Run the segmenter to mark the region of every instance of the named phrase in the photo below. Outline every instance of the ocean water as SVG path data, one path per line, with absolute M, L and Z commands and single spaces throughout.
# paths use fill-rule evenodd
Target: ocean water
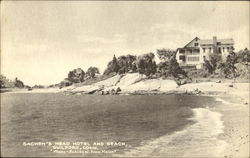
M 222 151 L 226 145 L 222 140 L 218 140 L 217 136 L 223 132 L 223 124 L 220 114 L 210 109 L 218 103 L 212 97 L 184 95 L 140 95 L 120 96 L 106 95 L 108 96 L 92 95 L 68 95 L 47 93 L 45 94 L 34 93 L 26 94 L 22 93 L 14 94 L 6 93 L 1 95 L 1 151 L 2 156 L 60 156 L 121 156 L 119 157 L 131 156 L 218 156 Z M 93 143 L 96 142 L 124 142 L 127 146 L 105 146 L 101 148 L 115 153 L 93 153 L 84 155 L 80 153 L 72 154 L 66 153 L 54 153 L 49 147 L 37 146 L 28 147 L 23 145 L 23 142 L 76 142 L 76 141 Z

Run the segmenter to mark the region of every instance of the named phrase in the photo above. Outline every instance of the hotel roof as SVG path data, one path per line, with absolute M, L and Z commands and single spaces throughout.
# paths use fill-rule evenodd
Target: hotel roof
M 217 39 L 217 43 L 224 44 L 234 44 L 234 43 L 233 39 Z M 213 44 L 213 40 L 211 39 L 206 39 L 204 40 L 200 40 L 200 45 L 212 45 Z

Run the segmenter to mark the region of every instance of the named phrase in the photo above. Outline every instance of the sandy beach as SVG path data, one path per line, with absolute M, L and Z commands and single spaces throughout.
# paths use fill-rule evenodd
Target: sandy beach
M 224 128 L 223 133 L 219 135 L 218 140 L 223 140 L 227 143 L 225 147 L 224 151 L 221 156 L 226 157 L 249 157 L 249 117 L 250 119 L 249 110 L 249 83 L 234 83 L 230 82 L 224 83 L 212 83 L 207 82 L 207 83 L 184 85 L 184 87 L 189 87 L 185 90 L 191 90 L 191 86 L 194 89 L 199 89 L 204 93 L 200 95 L 206 95 L 214 97 L 218 101 L 222 104 L 218 104 L 213 110 L 222 114 L 221 120 L 222 118 Z
M 221 97 L 218 97 L 223 99 L 224 100 L 220 100 L 224 103 L 219 105 L 215 108 L 215 111 L 219 111 L 222 115 L 222 119 L 224 126 L 224 131 L 219 137 L 219 139 L 225 140 L 227 143 L 227 145 L 224 152 L 224 156 L 227 157 L 249 157 L 249 105 L 242 102 L 241 98 L 236 97 L 231 95 L 225 95 Z

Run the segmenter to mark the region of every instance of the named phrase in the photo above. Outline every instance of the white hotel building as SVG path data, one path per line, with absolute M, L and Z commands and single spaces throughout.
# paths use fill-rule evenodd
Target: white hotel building
M 176 58 L 178 63 L 182 66 L 191 65 L 196 66 L 197 69 L 202 68 L 203 62 L 204 64 L 204 59 L 210 60 L 209 59 L 209 55 L 213 53 L 217 53 L 222 55 L 222 60 L 225 61 L 230 51 L 232 51 L 234 47 L 234 43 L 233 39 L 219 39 L 218 40 L 216 36 L 212 38 L 214 39 L 200 39 L 197 37 L 195 38 L 187 44 L 182 48 L 178 48 L 177 51 Z

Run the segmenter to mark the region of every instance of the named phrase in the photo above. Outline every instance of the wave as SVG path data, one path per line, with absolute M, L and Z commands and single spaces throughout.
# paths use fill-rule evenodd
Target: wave
M 215 98 L 215 100 L 220 102 L 224 104 L 229 104 L 231 103 L 223 99 L 219 98 Z
M 222 133 L 224 128 L 220 113 L 209 110 L 209 108 L 197 108 L 193 109 L 194 115 L 190 120 L 196 121 L 191 125 L 180 131 L 177 131 L 169 135 L 168 134 L 156 139 L 140 143 L 143 145 L 136 147 L 121 154 L 113 155 L 120 157 L 130 157 L 139 156 L 143 157 L 152 156 L 178 156 L 183 157 L 181 156 L 188 157 L 216 157 L 223 156 L 222 154 L 226 147 L 227 143 L 224 141 L 217 139 L 217 136 Z

